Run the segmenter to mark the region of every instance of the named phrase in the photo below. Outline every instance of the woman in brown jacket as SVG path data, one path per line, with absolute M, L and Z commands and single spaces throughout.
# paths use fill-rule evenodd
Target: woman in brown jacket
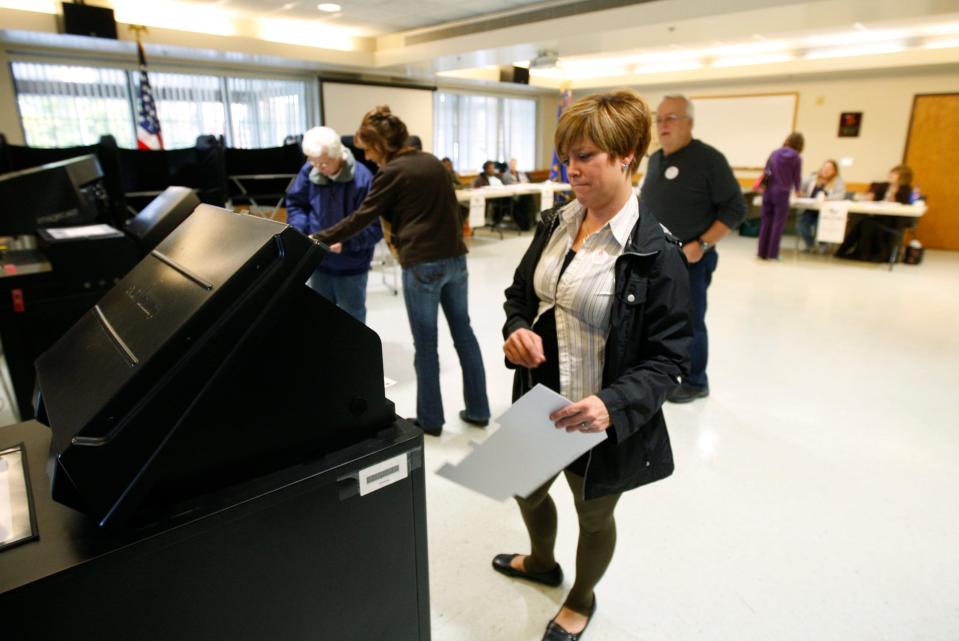
M 446 169 L 438 159 L 407 144 L 409 137 L 406 125 L 385 106 L 379 106 L 365 115 L 354 137 L 355 143 L 364 150 L 366 158 L 378 165 L 369 193 L 358 209 L 335 225 L 314 234 L 314 238 L 330 245 L 347 239 L 381 217 L 389 223 L 402 270 L 404 297 L 415 346 L 414 362 L 417 379 L 417 415 L 414 422 L 428 434 L 439 436 L 445 421 L 440 387 L 437 345 L 438 327 L 438 308 L 443 307 L 462 369 L 465 409 L 458 414 L 463 421 L 480 426 L 487 425 L 490 416 L 482 357 L 468 315 L 468 274 L 457 200 Z

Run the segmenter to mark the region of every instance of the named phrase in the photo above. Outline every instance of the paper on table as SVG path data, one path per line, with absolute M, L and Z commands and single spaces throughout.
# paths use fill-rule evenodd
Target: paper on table
M 441 476 L 499 501 L 515 496 L 526 496 L 581 455 L 606 438 L 605 432 L 585 433 L 557 429 L 549 418 L 550 414 L 569 404 L 569 400 L 542 385 L 538 385 L 514 403 L 496 422 L 502 426 L 484 442 L 476 447 L 458 465 L 446 464 L 436 472 Z

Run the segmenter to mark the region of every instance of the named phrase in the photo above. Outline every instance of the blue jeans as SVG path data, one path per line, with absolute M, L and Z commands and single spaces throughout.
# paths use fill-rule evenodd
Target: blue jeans
M 797 224 L 799 233 L 807 249 L 812 249 L 815 245 L 815 234 L 818 221 L 819 211 L 807 210 L 801 213 Z
M 690 349 L 690 358 L 691 362 L 689 375 L 683 379 L 683 383 L 690 386 L 702 388 L 708 387 L 708 378 L 706 372 L 706 368 L 708 360 L 708 335 L 705 320 L 707 308 L 707 291 L 718 263 L 718 252 L 713 249 L 706 252 L 699 262 L 688 264 L 688 270 L 690 282 L 691 308 L 693 331 L 693 338 Z
M 442 427 L 445 421 L 440 386 L 437 344 L 438 328 L 438 310 L 441 306 L 449 326 L 462 371 L 463 391 L 466 413 L 471 419 L 488 420 L 490 413 L 486 389 L 485 372 L 478 343 L 471 327 L 468 311 L 468 275 L 465 255 L 415 265 L 402 270 L 404 296 L 415 347 L 414 363 L 417 379 L 417 417 L 421 425 L 428 428 Z
M 316 270 L 307 282 L 310 287 L 361 322 L 365 323 L 366 315 L 366 308 L 365 304 L 368 276 L 368 272 L 355 275 L 333 275 Z

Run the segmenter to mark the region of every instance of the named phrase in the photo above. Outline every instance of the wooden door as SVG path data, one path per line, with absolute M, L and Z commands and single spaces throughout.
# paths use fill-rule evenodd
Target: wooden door
M 919 95 L 915 96 L 904 160 L 914 171 L 914 183 L 927 198 L 928 210 L 919 221 L 916 234 L 922 244 L 928 248 L 959 250 L 959 159 L 959 94 L 938 94 L 934 95 Z

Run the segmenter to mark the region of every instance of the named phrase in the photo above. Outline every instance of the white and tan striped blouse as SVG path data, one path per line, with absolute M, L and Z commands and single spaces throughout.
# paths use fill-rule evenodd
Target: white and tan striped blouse
M 559 274 L 565 257 L 574 242 L 585 213 L 581 204 L 575 200 L 559 211 L 558 225 L 541 256 L 534 274 L 534 289 L 540 301 L 536 319 L 550 308 L 555 307 L 559 360 L 560 394 L 575 402 L 601 390 L 605 346 L 608 333 L 614 292 L 614 266 L 616 258 L 621 255 L 639 218 L 638 204 L 636 198 L 629 198 L 625 205 L 610 221 L 587 238 L 560 279 Z

